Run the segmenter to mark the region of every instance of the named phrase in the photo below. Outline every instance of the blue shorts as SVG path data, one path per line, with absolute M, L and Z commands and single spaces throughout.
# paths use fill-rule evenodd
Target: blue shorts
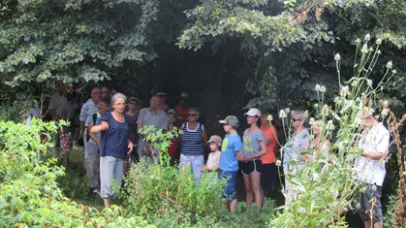
M 226 201 L 231 201 L 236 199 L 236 194 L 235 190 L 237 174 L 238 170 L 236 171 L 226 171 L 220 170 L 218 173 L 219 180 L 220 179 L 226 179 L 226 182 L 224 194 L 223 196 L 228 200 Z

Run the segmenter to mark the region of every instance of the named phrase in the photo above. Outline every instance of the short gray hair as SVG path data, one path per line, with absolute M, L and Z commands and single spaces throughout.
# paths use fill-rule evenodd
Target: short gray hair
M 308 117 L 306 113 L 308 112 L 301 110 L 294 110 L 291 112 L 291 116 L 294 117 L 295 117 L 301 120 L 305 123 L 307 122 Z
M 199 117 L 200 115 L 200 110 L 199 109 L 195 107 L 191 107 L 190 109 L 189 107 L 189 111 L 194 111 Z
M 113 95 L 111 99 L 111 103 L 113 106 L 115 102 L 120 98 L 124 99 L 124 101 L 127 101 L 127 97 L 123 94 L 121 93 L 117 93 Z

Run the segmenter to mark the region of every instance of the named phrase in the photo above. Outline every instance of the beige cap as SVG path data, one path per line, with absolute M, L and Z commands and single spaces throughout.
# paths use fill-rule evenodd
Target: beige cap
M 215 143 L 220 146 L 221 146 L 222 142 L 222 140 L 220 136 L 214 135 L 212 136 L 211 136 L 207 143 L 209 144 L 211 143 Z

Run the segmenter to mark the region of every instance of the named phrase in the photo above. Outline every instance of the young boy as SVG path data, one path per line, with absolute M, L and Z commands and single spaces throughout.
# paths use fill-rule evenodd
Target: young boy
M 235 213 L 237 205 L 237 201 L 235 189 L 237 174 L 239 168 L 238 165 L 238 160 L 242 158 L 242 154 L 243 144 L 241 138 L 237 133 L 237 129 L 239 125 L 238 117 L 230 115 L 232 116 L 227 116 L 224 120 L 220 120 L 219 123 L 223 125 L 224 130 L 227 134 L 222 143 L 222 153 L 220 158 L 219 169 L 219 178 L 223 178 L 227 180 L 224 195 L 228 202 L 230 211 Z

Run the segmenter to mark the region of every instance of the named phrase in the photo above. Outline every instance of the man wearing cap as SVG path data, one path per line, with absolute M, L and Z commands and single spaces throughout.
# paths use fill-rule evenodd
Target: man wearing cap
M 139 129 L 150 126 L 154 126 L 155 130 L 157 131 L 161 129 L 163 130 L 167 130 L 168 118 L 167 114 L 163 111 L 159 109 L 160 99 L 157 95 L 151 97 L 150 102 L 150 108 L 145 108 L 141 110 L 137 122 Z M 138 149 L 139 157 L 141 158 L 151 154 L 148 152 L 149 144 L 148 142 L 144 140 L 144 137 L 140 136 L 138 145 Z M 158 151 L 154 149 L 153 154 L 154 157 L 158 156 Z
M 238 160 L 242 158 L 243 144 L 241 138 L 238 134 L 236 129 L 238 128 L 239 124 L 238 117 L 231 115 L 225 118 L 224 120 L 220 120 L 219 123 L 223 125 L 224 131 L 227 133 L 222 143 L 221 153 L 219 168 L 219 178 L 222 178 L 226 180 L 226 184 L 224 194 L 224 196 L 227 200 L 229 208 L 231 212 L 235 212 L 237 207 L 237 201 L 235 189 L 237 174 L 239 168 L 238 165 Z
M 371 227 L 371 217 L 372 219 L 373 227 L 380 228 L 383 226 L 383 218 L 381 201 L 380 199 L 382 195 L 382 186 L 386 175 L 385 158 L 388 153 L 389 143 L 389 131 L 382 125 L 384 124 L 378 122 L 373 115 L 373 110 L 369 108 L 364 108 L 363 112 L 359 116 L 361 123 L 361 127 L 363 131 L 357 146 L 361 151 L 360 156 L 355 160 L 354 171 L 355 178 L 360 182 L 361 187 L 366 187 L 365 191 L 360 193 L 361 197 L 358 212 L 364 223 L 364 228 Z M 374 199 L 375 203 L 371 203 Z M 371 216 L 371 210 L 373 214 Z
M 183 121 L 187 121 L 188 120 L 189 106 L 188 104 L 189 94 L 188 94 L 184 92 L 180 95 L 179 103 L 175 108 L 176 111 L 179 116 Z

